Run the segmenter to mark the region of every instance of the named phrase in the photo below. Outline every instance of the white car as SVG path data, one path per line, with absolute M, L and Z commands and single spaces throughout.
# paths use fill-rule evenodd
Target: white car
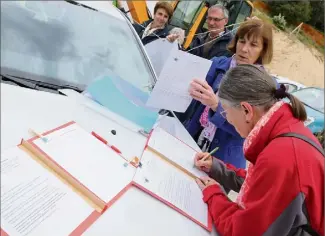
M 108 1 L 81 1 L 85 6 L 72 1 L 1 1 L 1 152 L 14 148 L 24 139 L 30 138 L 29 129 L 42 133 L 71 121 L 75 121 L 88 132 L 94 131 L 118 148 L 126 158 L 130 159 L 135 156 L 141 157 L 148 138 L 137 132 L 139 127 L 126 119 L 105 109 L 97 103 L 79 93 L 90 83 L 106 73 L 113 73 L 143 91 L 149 89 L 147 85 L 155 81 L 156 77 L 140 39 L 126 17 Z M 77 210 L 58 215 L 65 209 L 60 200 L 64 196 L 53 188 L 49 188 L 47 194 L 38 193 L 31 195 L 34 182 L 28 182 L 27 177 L 32 171 L 26 166 L 13 162 L 5 166 L 1 166 L 1 195 L 9 192 L 11 196 L 1 200 L 2 207 L 7 204 L 1 217 L 1 232 L 8 230 L 8 235 L 67 235 L 79 225 Z M 136 188 L 132 188 L 126 192 L 86 230 L 86 221 L 77 229 L 85 232 L 81 235 L 140 235 L 145 236 L 158 235 L 212 235 L 207 230 L 172 209 L 165 204 Z M 17 168 L 22 171 L 17 176 L 23 176 L 27 180 L 15 189 L 16 193 L 10 192 L 13 186 L 7 181 L 17 178 L 5 178 L 13 171 L 18 172 Z M 111 188 L 122 173 L 113 172 L 113 179 L 97 179 L 99 185 L 105 188 Z M 22 198 L 26 204 L 17 205 L 16 198 Z M 48 224 L 48 218 L 57 219 L 53 224 Z M 74 220 L 74 228 L 65 221 Z M 89 172 L 94 171 L 94 166 L 89 166 Z M 45 197 L 52 197 L 45 203 Z M 73 200 L 69 206 L 75 206 Z M 29 206 L 36 210 L 31 212 Z M 77 160 L 72 163 L 78 165 Z M 44 201 L 39 204 L 38 199 Z M 90 221 L 93 221 L 92 213 Z
M 270 75 L 277 80 L 279 84 L 284 84 L 288 92 L 291 93 L 298 90 L 302 88 L 305 88 L 306 86 L 302 84 L 289 79 L 285 77 L 280 76 L 275 74 Z

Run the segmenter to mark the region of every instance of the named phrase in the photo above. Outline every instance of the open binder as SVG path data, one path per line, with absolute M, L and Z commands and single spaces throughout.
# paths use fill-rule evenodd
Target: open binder
M 46 143 L 43 138 L 37 137 L 22 141 L 19 147 L 1 154 L 1 161 L 5 160 L 10 162 L 18 158 L 22 162 L 21 166 L 30 166 L 29 171 L 26 170 L 26 177 L 17 176 L 19 172 L 8 169 L 5 179 L 8 183 L 8 192 L 12 191 L 14 184 L 9 181 L 14 180 L 18 187 L 26 178 L 32 180 L 37 177 L 51 180 L 45 189 L 53 188 L 64 193 L 64 197 L 56 202 L 68 208 L 60 207 L 53 213 L 53 217 L 46 218 L 43 223 L 34 227 L 30 232 L 26 232 L 20 228 L 15 228 L 10 218 L 2 218 L 1 229 L 1 235 L 59 235 L 52 227 L 62 220 L 60 214 L 67 217 L 72 213 L 68 210 L 79 212 L 77 219 L 72 216 L 64 222 L 65 228 L 61 230 L 60 235 L 81 235 L 89 227 L 116 201 L 132 186 L 135 186 L 151 195 L 209 231 L 212 231 L 212 221 L 206 205 L 202 200 L 202 193 L 194 179 L 205 173 L 192 170 L 189 163 L 193 163 L 194 156 L 189 157 L 187 162 L 163 152 L 163 146 L 179 145 L 171 135 L 158 128 L 151 133 L 141 159 L 142 165 L 137 168 L 129 163 L 116 152 L 72 121 L 59 127 L 42 134 L 47 139 Z M 182 143 L 182 150 L 191 155 L 195 154 L 191 148 Z M 25 199 L 16 199 L 11 204 L 21 205 Z M 170 142 L 158 145 L 161 138 Z M 33 185 L 29 186 L 26 183 L 26 188 L 33 190 Z M 35 209 L 30 206 L 29 210 L 32 212 L 37 208 L 35 204 Z M 104 186 L 100 180 L 106 179 Z M 9 203 L 1 206 L 10 207 Z M 69 204 L 73 198 L 74 205 Z M 117 179 L 115 173 L 119 174 Z M 41 194 L 42 190 L 37 190 Z

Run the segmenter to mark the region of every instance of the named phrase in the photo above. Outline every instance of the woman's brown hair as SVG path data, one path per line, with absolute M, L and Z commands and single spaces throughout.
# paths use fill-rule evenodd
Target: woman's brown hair
M 171 4 L 165 1 L 161 1 L 157 2 L 154 8 L 154 13 L 155 15 L 158 9 L 163 9 L 167 12 L 168 16 L 168 19 L 169 21 L 173 14 L 173 8 Z
M 228 46 L 228 50 L 235 54 L 236 52 L 236 48 L 238 40 L 243 38 L 247 35 L 248 38 L 254 37 L 255 38 L 261 37 L 263 41 L 263 48 L 259 59 L 257 60 L 263 64 L 267 64 L 271 62 L 273 55 L 273 38 L 272 27 L 270 24 L 257 19 L 250 19 L 252 20 L 248 20 L 241 24 L 241 25 L 238 29 L 235 36 L 229 44 Z

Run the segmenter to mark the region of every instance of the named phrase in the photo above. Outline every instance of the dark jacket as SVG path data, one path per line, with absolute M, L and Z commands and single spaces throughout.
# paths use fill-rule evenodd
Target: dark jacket
M 216 111 L 217 112 L 209 111 L 209 121 L 213 123 L 217 128 L 215 135 L 211 143 L 209 151 L 213 150 L 214 148 L 219 147 L 218 151 L 213 155 L 216 157 L 225 162 L 233 165 L 238 168 L 246 168 L 246 161 L 243 152 L 243 143 L 244 139 L 240 136 L 232 125 L 228 123 L 226 119 L 219 113 L 223 110 L 220 103 Z M 193 100 L 186 112 L 182 114 L 178 114 L 179 118 L 183 123 L 187 130 L 196 141 L 203 128 L 199 120 L 206 106 L 195 100 Z M 224 75 L 229 69 L 232 58 L 223 56 L 224 57 L 216 57 L 212 59 L 212 64 L 206 78 L 207 83 L 211 86 L 215 93 L 217 92 L 220 83 Z M 274 80 L 278 87 L 279 86 L 276 80 Z
M 254 166 L 247 184 L 248 190 L 244 192 L 244 204 L 246 208 L 242 208 L 228 199 L 217 185 L 207 187 L 203 192 L 203 199 L 207 204 L 216 227 L 220 235 L 229 236 L 235 235 L 264 236 L 280 236 L 284 235 L 299 236 L 311 236 L 303 228 L 306 223 L 320 235 L 324 235 L 324 157 L 311 145 L 297 138 L 286 137 L 273 139 L 278 135 L 289 132 L 302 134 L 320 145 L 317 140 L 303 123 L 294 118 L 289 104 L 285 104 L 276 112 L 258 133 L 245 153 L 246 157 Z M 246 176 L 246 170 L 238 169 L 214 159 L 209 175 L 223 185 L 238 192 Z
M 232 39 L 233 37 L 232 33 L 231 33 L 227 30 L 226 30 L 223 36 L 213 42 L 213 44 L 208 53 L 208 56 L 206 57 L 203 56 L 203 48 L 204 46 L 192 50 L 191 49 L 199 46 L 205 43 L 205 41 L 208 36 L 208 34 L 200 35 L 194 38 L 188 50 L 190 50 L 189 53 L 190 53 L 194 55 L 208 59 L 212 59 L 214 57 L 226 56 L 228 57 L 233 56 L 231 52 L 227 50 L 227 46 Z
M 246 168 L 246 161 L 244 157 L 242 147 L 244 139 L 240 136 L 232 125 L 227 122 L 227 120 L 219 113 L 223 110 L 219 102 L 218 110 L 214 113 L 210 112 L 209 119 L 217 128 L 215 135 L 211 143 L 209 151 L 214 149 L 215 147 L 219 147 L 218 151 L 213 155 L 216 157 L 225 162 L 233 165 L 239 168 Z M 209 71 L 206 78 L 207 83 L 211 86 L 215 93 L 216 92 L 223 77 L 226 72 L 230 67 L 231 57 L 217 57 L 212 59 L 213 62 Z M 185 113 L 188 119 L 184 123 L 184 125 L 193 138 L 197 139 L 197 137 L 202 130 L 203 129 L 199 120 L 206 106 L 202 104 L 199 101 L 193 100 L 191 104 Z
M 154 20 L 150 19 L 152 20 L 149 20 L 140 25 L 136 23 L 133 24 L 133 26 L 135 29 L 137 33 L 142 41 L 143 45 L 145 45 L 159 38 L 166 38 L 168 34 L 169 31 L 167 25 L 165 28 L 156 30 L 154 33 L 147 36 L 142 39 L 142 36 L 146 27 Z M 157 37 L 158 36 L 160 37 Z

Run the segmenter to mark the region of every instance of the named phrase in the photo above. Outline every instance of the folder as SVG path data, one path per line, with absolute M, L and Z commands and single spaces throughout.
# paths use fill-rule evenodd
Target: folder
M 149 133 L 153 127 L 157 120 L 159 116 L 159 109 L 153 109 L 146 106 L 146 102 L 149 96 L 149 92 L 146 92 L 141 90 L 130 83 L 112 74 L 99 78 L 88 86 L 86 90 L 86 94 L 95 101 L 104 107 L 117 114 L 123 117 L 141 127 L 145 132 Z
M 212 219 L 208 212 L 207 206 L 202 199 L 202 192 L 197 185 L 194 178 L 198 176 L 184 164 L 174 158 L 161 155 L 163 147 L 160 143 L 169 145 L 169 149 L 179 143 L 174 139 L 170 139 L 169 134 L 164 133 L 158 128 L 152 131 L 141 157 L 141 165 L 137 168 L 130 164 L 126 165 L 126 160 L 120 156 L 123 152 L 119 154 L 73 121 L 41 134 L 42 138 L 38 136 L 22 141 L 20 145 L 12 150 L 7 150 L 1 154 L 1 162 L 5 157 L 8 164 L 1 174 L 2 180 L 5 187 L 2 191 L 8 194 L 17 186 L 24 184 L 33 191 L 38 192 L 35 196 L 45 194 L 43 188 L 39 190 L 32 184 L 25 181 L 39 178 L 50 181 L 44 189 L 54 189 L 64 194 L 57 202 L 63 205 L 54 212 L 52 217 L 47 218 L 41 223 L 37 225 L 28 233 L 28 226 L 17 228 L 8 214 L 2 214 L 1 235 L 36 235 L 61 235 L 80 235 L 84 232 L 113 204 L 129 189 L 134 186 L 149 194 L 207 230 L 212 232 Z M 17 198 L 3 203 L 2 207 L 9 209 L 14 205 L 24 205 L 24 198 Z M 34 214 L 37 205 L 28 205 L 24 214 Z M 10 168 L 14 160 L 21 166 L 21 170 Z M 171 140 L 169 144 L 164 142 L 166 137 Z M 23 214 L 16 218 L 24 220 Z M 188 148 L 183 142 L 183 148 Z M 42 211 L 47 212 L 48 207 Z M 48 198 L 43 197 L 43 202 Z M 116 173 L 120 174 L 116 179 Z M 57 227 L 61 224 L 65 226 Z M 21 175 L 22 170 L 25 174 Z
M 2 207 L 8 210 L 8 215 L 2 215 L 1 234 L 18 235 L 80 235 L 114 203 L 128 188 L 137 169 L 131 165 L 125 165 L 125 161 L 120 155 L 72 121 L 42 134 L 46 138 L 47 142 L 37 136 L 27 140 L 23 139 L 19 147 L 1 153 L 1 161 L 8 161 L 1 174 L 2 183 L 5 187 L 2 191 Z M 10 198 L 10 193 L 22 185 L 36 195 L 28 201 L 23 197 L 17 197 L 7 201 L 3 196 L 5 192 Z M 38 218 L 25 219 L 24 214 L 36 215 L 37 211 L 46 212 L 52 206 L 54 213 L 37 225 Z M 20 207 L 24 213 L 16 216 L 16 221 L 10 218 L 9 211 L 13 205 L 22 206 L 27 204 L 28 210 Z M 34 199 L 42 195 L 41 204 L 28 205 Z M 42 179 L 44 188 L 38 189 L 36 179 Z M 12 166 L 24 167 L 18 173 Z M 122 173 L 117 179 L 113 170 Z M 22 221 L 19 225 L 17 219 Z M 30 230 L 29 225 L 34 225 Z M 19 173 L 25 170 L 25 174 Z M 56 195 L 52 196 L 53 191 Z
M 212 231 L 212 219 L 209 213 L 207 204 L 202 200 L 203 196 L 201 191 L 194 178 L 175 166 L 157 156 L 157 154 L 146 148 L 141 159 L 142 167 L 137 170 L 132 182 L 132 184 L 173 209 L 210 232 Z
M 171 163 L 173 165 L 181 170 L 185 173 L 194 178 L 198 178 L 208 176 L 206 173 L 198 169 L 194 165 L 194 159 L 197 151 L 179 139 L 169 133 L 160 127 L 156 127 L 150 134 L 147 141 L 147 148 L 158 155 L 160 157 Z

